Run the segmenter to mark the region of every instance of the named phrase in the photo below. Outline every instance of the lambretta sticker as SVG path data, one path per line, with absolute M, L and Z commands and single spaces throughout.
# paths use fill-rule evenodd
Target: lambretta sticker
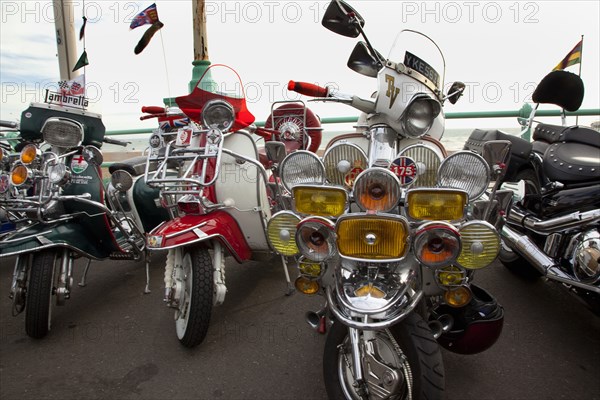
M 404 65 L 422 74 L 431 81 L 437 86 L 439 86 L 439 81 L 440 77 L 433 67 L 432 68 L 429 64 L 413 54 L 407 51 L 406 50 L 404 62 Z
M 88 167 L 88 163 L 87 163 L 82 155 L 77 155 L 72 158 L 71 163 L 71 170 L 76 174 L 80 174 L 84 172 L 87 168 Z

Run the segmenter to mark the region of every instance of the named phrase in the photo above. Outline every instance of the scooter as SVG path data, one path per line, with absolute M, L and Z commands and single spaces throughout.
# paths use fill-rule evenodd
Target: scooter
M 17 256 L 10 293 L 13 304 L 13 316 L 25 311 L 26 334 L 33 338 L 43 338 L 50 330 L 53 305 L 64 305 L 72 293 L 74 262 L 76 258 L 83 257 L 89 259 L 80 285 L 85 286 L 85 280 L 92 260 L 114 259 L 119 260 L 144 260 L 146 255 L 144 230 L 152 228 L 168 215 L 152 201 L 157 194 L 143 184 L 142 176 L 132 163 L 125 162 L 111 166 L 111 182 L 104 188 L 102 170 L 103 155 L 99 149 L 103 143 L 125 145 L 127 143 L 105 137 L 105 128 L 100 115 L 84 110 L 52 104 L 33 103 L 22 114 L 19 130 L 22 142 L 20 151 L 9 159 L 9 174 L 2 177 L 4 193 L 0 197 L 0 209 L 22 220 L 0 239 L 0 257 Z
M 507 218 L 507 224 L 502 231 L 502 249 L 499 258 L 503 265 L 516 274 L 529 279 L 534 279 L 542 276 L 562 284 L 585 300 L 596 314 L 600 313 L 600 132 L 584 126 L 565 126 L 564 111 L 577 111 L 583 102 L 584 86 L 580 76 L 561 70 L 552 72 L 542 79 L 533 93 L 533 101 L 537 103 L 528 119 L 521 121 L 525 131 L 533 127 L 535 114 L 540 104 L 551 104 L 561 107 L 563 111 L 563 125 L 553 125 L 538 123 L 533 131 L 533 142 L 498 131 L 474 131 L 465 147 L 476 151 L 489 140 L 510 140 L 512 144 L 512 158 L 502 182 L 520 182 L 517 187 L 512 186 L 516 193 L 515 200 Z
M 177 107 L 165 109 L 160 107 L 144 108 L 149 117 L 166 118 L 170 115 L 188 118 L 183 125 L 167 132 L 160 130 L 151 136 L 145 176 L 147 185 L 160 189 L 161 204 L 170 213 L 170 219 L 149 232 L 147 240 L 148 248 L 153 251 L 168 251 L 165 268 L 165 304 L 175 310 L 176 335 L 183 346 L 194 347 L 201 343 L 207 335 L 213 307 L 223 303 L 227 291 L 225 277 L 225 257 L 230 256 L 240 263 L 253 259 L 266 260 L 273 256 L 267 237 L 267 224 L 273 212 L 284 206 L 280 201 L 282 191 L 277 174 L 280 160 L 290 151 L 303 152 L 320 141 L 319 121 L 306 119 L 307 110 L 296 106 L 279 107 L 273 114 L 270 127 L 258 128 L 253 123 L 255 118 L 247 109 L 241 79 L 232 68 L 219 64 L 210 66 L 189 95 L 176 98 Z M 264 154 L 261 160 L 253 132 L 266 140 Z M 288 287 L 291 287 L 286 262 L 282 259 Z
M 486 350 L 496 342 L 502 330 L 504 312 L 492 295 L 473 283 L 474 271 L 490 265 L 499 253 L 503 199 L 513 195 L 496 190 L 510 151 L 510 142 L 496 141 L 485 145 L 484 157 L 466 150 L 448 156 L 440 140 L 444 130 L 443 102 L 455 103 L 464 89 L 464 83 L 454 83 L 447 94 L 443 94 L 445 65 L 443 55 L 433 40 L 417 31 L 405 30 L 398 35 L 389 56 L 385 58 L 373 48 L 363 31 L 364 19 L 344 1 L 333 0 L 325 13 L 322 24 L 329 30 L 348 37 L 364 36 L 365 41 L 357 44 L 347 64 L 356 72 L 378 79 L 378 92 L 369 99 L 302 82 L 290 81 L 287 88 L 320 101 L 344 103 L 362 112 L 357 133 L 336 137 L 327 146 L 323 157 L 300 151 L 290 154 L 281 162 L 279 174 L 283 185 L 291 194 L 293 209 L 278 212 L 269 220 L 268 231 L 272 247 L 282 255 L 297 262 L 299 277 L 294 281 L 297 291 L 309 295 L 322 295 L 327 301 L 321 310 L 306 314 L 311 327 L 327 335 L 323 357 L 324 380 L 329 398 L 365 399 L 394 398 L 442 398 L 444 389 L 444 369 L 440 346 L 459 354 L 473 354 Z M 492 180 L 495 188 L 486 198 L 485 192 Z

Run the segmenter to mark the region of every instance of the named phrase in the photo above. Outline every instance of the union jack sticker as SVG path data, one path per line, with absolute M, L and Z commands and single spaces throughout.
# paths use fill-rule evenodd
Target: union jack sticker
M 394 159 L 390 165 L 390 170 L 397 176 L 400 181 L 400 184 L 404 186 L 412 184 L 417 178 L 417 166 L 414 160 L 409 157 L 400 156 Z

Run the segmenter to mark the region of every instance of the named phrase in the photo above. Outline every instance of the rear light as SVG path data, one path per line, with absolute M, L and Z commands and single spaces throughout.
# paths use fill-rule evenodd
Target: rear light
M 189 214 L 204 214 L 204 209 L 202 206 L 198 197 L 194 195 L 184 195 L 177 203 L 178 208 L 182 213 Z

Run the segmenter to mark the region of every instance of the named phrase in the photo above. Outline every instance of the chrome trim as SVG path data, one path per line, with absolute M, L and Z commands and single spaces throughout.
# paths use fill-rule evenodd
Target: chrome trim
M 165 239 L 170 239 L 172 238 L 200 228 L 204 226 L 208 223 L 208 221 L 204 221 L 204 222 L 184 230 L 179 231 L 168 235 L 164 235 Z M 150 234 L 149 236 L 157 236 L 159 235 L 154 235 Z
M 235 259 L 238 263 L 242 263 L 243 261 L 231 246 L 224 236 L 217 234 L 208 235 L 198 239 L 175 245 L 166 247 L 155 248 L 147 247 L 146 249 L 151 252 L 156 251 L 161 251 L 179 248 L 184 247 L 201 242 L 209 240 L 216 238 L 220 241 L 222 245 L 225 245 L 229 252 Z
M 507 220 L 507 223 L 528 229 L 537 233 L 544 234 L 554 233 L 557 231 L 562 231 L 576 227 L 580 228 L 585 225 L 591 223 L 600 222 L 600 209 L 597 209 L 584 212 L 579 211 L 559 217 L 543 220 L 539 219 L 517 205 L 510 209 Z
M 365 317 L 365 322 L 359 322 L 345 316 L 341 310 L 337 308 L 337 304 L 334 303 L 334 298 L 331 291 L 332 291 L 331 287 L 327 287 L 326 292 L 327 300 L 331 310 L 334 315 L 340 322 L 349 327 L 352 328 L 364 330 L 380 330 L 388 328 L 407 316 L 411 312 L 412 312 L 423 296 L 423 292 L 420 290 L 414 295 L 412 300 L 402 311 L 402 312 L 390 319 L 384 321 L 376 322 L 370 321 L 368 317 Z

